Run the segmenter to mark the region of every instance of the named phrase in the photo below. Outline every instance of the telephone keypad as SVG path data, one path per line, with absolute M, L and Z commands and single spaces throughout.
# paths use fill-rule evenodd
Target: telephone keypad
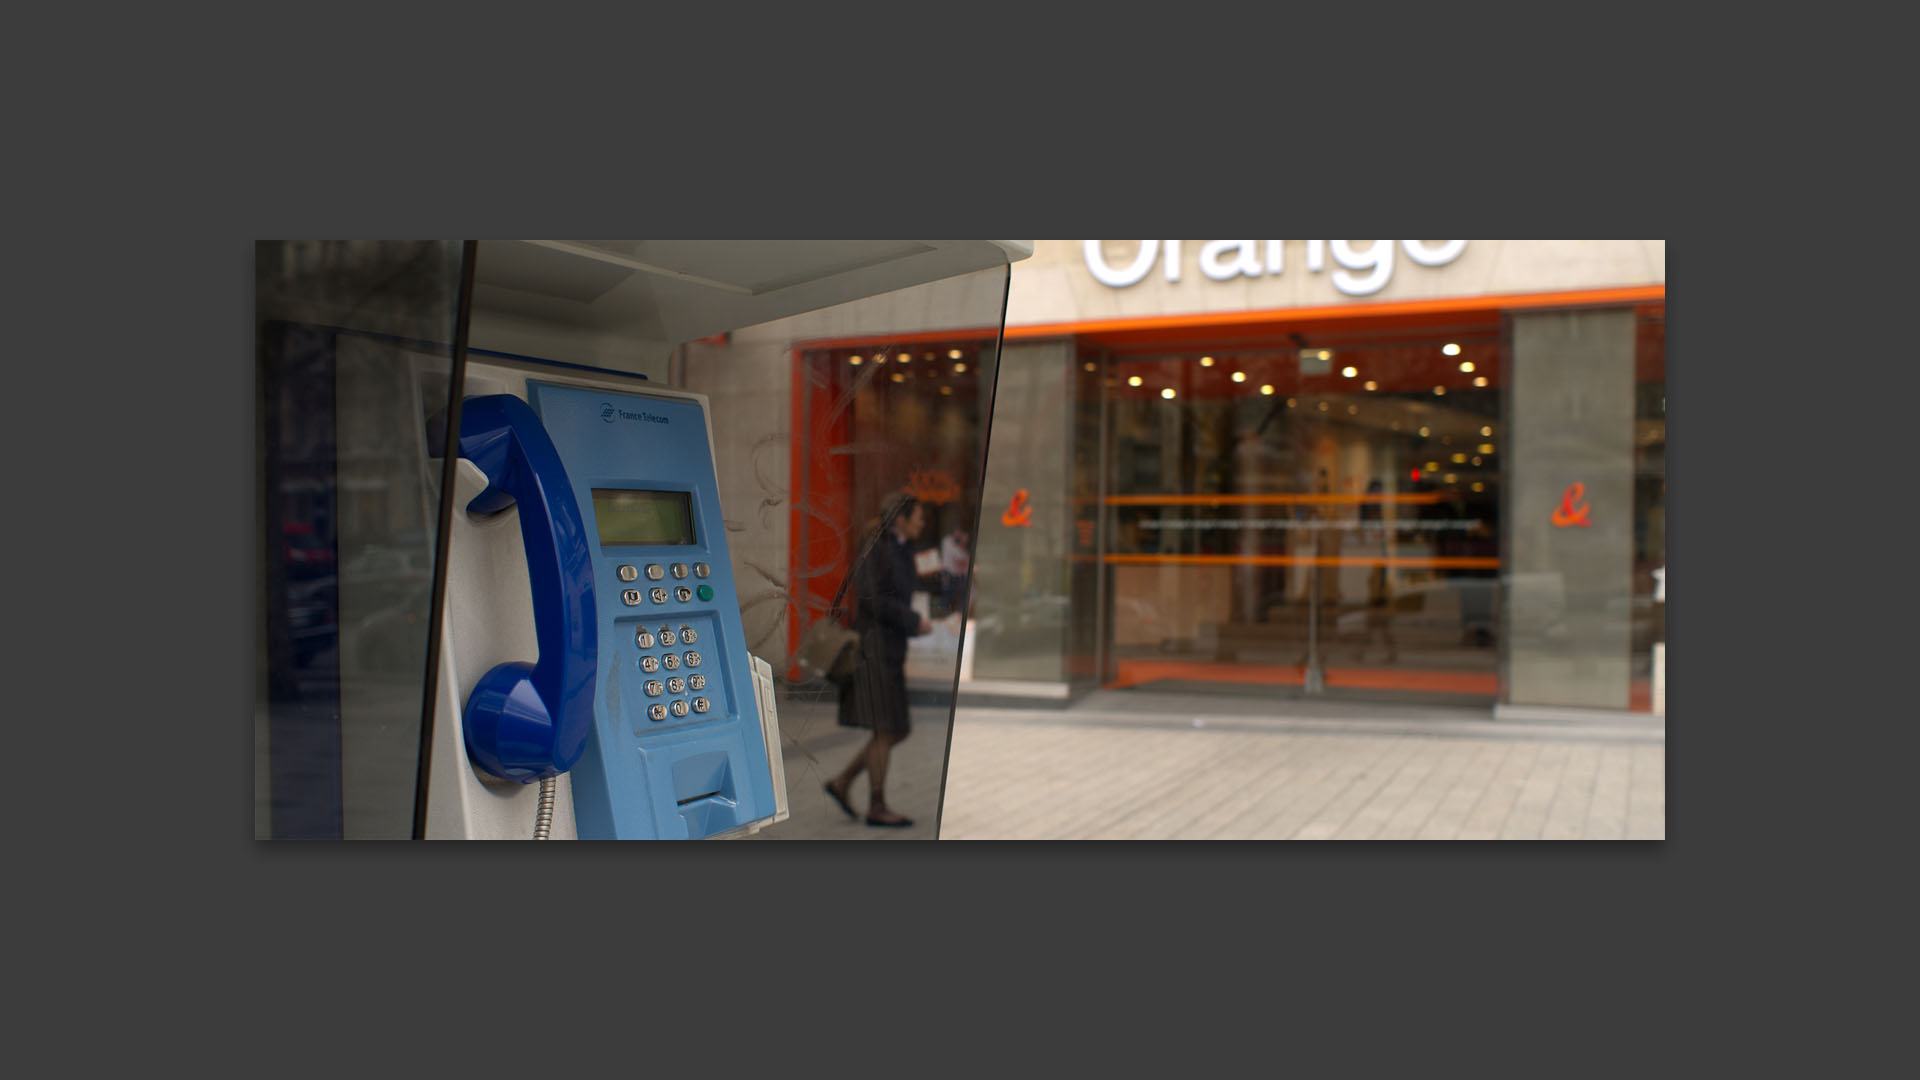
M 700 579 L 705 579 L 709 577 L 711 572 L 710 566 L 704 562 L 698 562 L 694 564 L 693 571 L 695 576 Z
M 671 570 L 672 576 L 676 579 L 685 579 L 688 574 L 688 564 L 675 562 L 671 566 Z
M 662 579 L 664 575 L 662 567 L 658 564 L 648 564 L 645 570 L 646 575 L 649 580 L 658 581 Z
M 641 601 L 641 593 L 636 589 L 623 590 L 621 595 L 624 604 L 628 606 L 637 606 Z
M 627 624 L 637 651 L 637 668 L 645 675 L 631 704 L 636 720 L 642 711 L 650 721 L 698 723 L 728 713 L 728 702 L 720 683 L 710 683 L 705 670 L 715 660 L 711 647 L 697 650 L 685 647 L 706 638 L 715 640 L 719 630 L 708 613 L 687 612 L 684 622 L 649 621 L 646 626 Z
M 639 573 L 633 565 L 623 565 L 617 567 L 617 574 L 620 580 L 626 582 L 635 581 Z
M 668 590 L 663 587 L 656 587 L 651 590 L 651 598 L 654 603 L 659 604 L 665 604 L 668 600 Z
M 675 588 L 675 598 L 680 602 L 684 603 L 691 600 L 693 593 L 692 589 L 686 586 L 680 586 Z

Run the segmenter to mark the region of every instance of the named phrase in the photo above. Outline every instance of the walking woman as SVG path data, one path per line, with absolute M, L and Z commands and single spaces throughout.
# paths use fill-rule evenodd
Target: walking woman
M 902 828 L 913 826 L 914 821 L 891 810 L 885 802 L 884 785 L 891 748 L 911 733 L 905 670 L 908 638 L 931 632 L 931 622 L 912 608 L 911 598 L 917 576 L 913 560 L 913 544 L 925 525 L 925 509 L 915 498 L 902 494 L 889 503 L 877 536 L 855 570 L 856 602 L 854 628 L 860 635 L 860 661 L 850 682 L 842 687 L 838 722 L 873 731 L 869 741 L 848 765 L 825 785 L 827 792 L 850 817 L 857 817 L 849 798 L 853 782 L 863 770 L 868 776 L 870 796 L 865 820 L 868 826 Z

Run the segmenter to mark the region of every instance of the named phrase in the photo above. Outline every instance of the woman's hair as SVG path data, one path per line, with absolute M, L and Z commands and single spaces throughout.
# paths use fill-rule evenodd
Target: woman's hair
M 881 529 L 890 528 L 897 521 L 911 516 L 914 508 L 920 502 L 915 496 L 905 492 L 896 492 L 888 497 L 884 505 L 881 520 Z

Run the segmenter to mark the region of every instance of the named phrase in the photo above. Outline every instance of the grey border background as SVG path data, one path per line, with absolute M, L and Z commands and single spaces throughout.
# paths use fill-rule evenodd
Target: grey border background
M 1007 1063 L 981 1043 L 1068 1038 L 1076 1074 L 1112 1061 L 1194 1068 L 1223 1039 L 1254 1034 L 1268 1062 L 1307 1063 L 1267 1035 L 1298 1017 L 1363 1035 L 1346 1066 L 1498 1059 L 1555 1034 L 1581 1033 L 1580 1063 L 1646 1063 L 1638 1038 L 1704 1028 L 1811 955 L 1786 943 L 1876 861 L 1837 809 L 1879 807 L 1874 743 L 1911 702 L 1869 682 L 1905 661 L 1882 561 L 1819 555 L 1822 514 L 1872 522 L 1893 477 L 1834 465 L 1844 429 L 1898 430 L 1900 396 L 1834 402 L 1830 428 L 1802 433 L 1803 395 L 1842 356 L 1876 374 L 1904 363 L 1864 319 L 1897 311 L 1911 270 L 1889 245 L 1787 238 L 1771 211 L 1792 180 L 1717 172 L 1730 137 L 1618 82 L 1677 59 L 1654 31 L 1595 33 L 1583 58 L 1512 42 L 1522 61 L 1456 73 L 1446 96 L 1486 94 L 1502 115 L 1480 130 L 1412 122 L 1384 96 L 1427 93 L 1419 78 L 1357 91 L 1298 34 L 1214 70 L 1266 94 L 1339 98 L 1324 120 L 1236 118 L 1205 138 L 1194 127 L 1223 84 L 1154 74 L 1154 51 L 1240 41 L 1219 24 L 1144 51 L 1132 79 L 1108 70 L 1123 110 L 1029 47 L 979 39 L 1036 81 L 934 76 L 922 58 L 849 47 L 833 123 L 780 90 L 796 76 L 785 46 L 728 52 L 696 40 L 664 81 L 768 70 L 697 104 L 660 102 L 623 78 L 600 87 L 635 97 L 631 139 L 609 123 L 621 110 L 572 111 L 528 88 L 576 77 L 578 57 L 562 50 L 470 87 L 461 60 L 507 51 L 521 27 L 488 20 L 495 43 L 426 37 L 340 59 L 366 32 L 256 28 L 234 82 L 188 78 L 175 108 L 146 81 L 156 65 L 127 57 L 126 103 L 102 126 L 95 96 L 70 98 L 42 118 L 93 135 L 33 181 L 43 209 L 15 250 L 17 302 L 39 320 L 18 340 L 17 439 L 58 448 L 59 476 L 30 471 L 19 513 L 83 522 L 28 543 L 67 569 L 16 581 L 16 617 L 38 611 L 26 648 L 57 663 L 28 687 L 17 724 L 58 733 L 66 754 L 31 754 L 32 846 L 53 875 L 36 885 L 52 1003 L 80 1005 L 75 1035 L 139 1062 L 195 1027 L 205 1033 L 191 1060 L 366 1065 L 365 1049 L 480 1030 L 469 1046 L 496 1066 L 622 1064 L 661 1025 L 714 1038 L 697 1062 L 810 1016 L 820 1025 L 774 1046 L 777 1066 L 918 1074 L 906 1061 Z M 753 235 L 1098 235 L 1424 231 L 1440 223 L 1461 234 L 1670 236 L 1670 563 L 1679 562 L 1669 714 L 1669 841 L 1659 845 L 1540 846 L 1078 845 L 710 845 L 636 852 L 520 846 L 255 844 L 250 838 L 253 577 L 250 244 L 270 236 Z M 716 963 L 762 1014 L 721 1015 L 697 995 L 658 994 L 651 974 L 712 971 Z M 557 995 L 501 1017 L 469 991 L 539 981 Z M 1160 1058 L 1110 1022 L 1141 1014 L 1193 1041 Z M 1564 102 L 1531 99 L 1530 78 L 1606 108 L 1572 123 Z M 1010 132 L 1051 92 L 1073 122 Z M 508 912 L 553 912 L 551 928 L 503 942 Z M 631 16 L 617 28 L 629 44 L 664 32 Z

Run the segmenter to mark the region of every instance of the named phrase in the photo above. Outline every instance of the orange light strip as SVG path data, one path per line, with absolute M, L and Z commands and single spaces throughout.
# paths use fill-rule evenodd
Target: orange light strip
M 1145 660 L 1119 660 L 1116 664 L 1116 678 L 1103 687 L 1121 689 L 1166 679 L 1276 686 L 1296 686 L 1304 684 L 1304 669 L 1296 665 L 1270 666 L 1219 663 Z M 1328 688 L 1438 692 L 1492 696 L 1498 693 L 1498 675 L 1490 673 L 1331 667 L 1323 671 Z
M 1225 312 L 1198 313 L 1091 320 L 1006 327 L 1005 338 L 1012 339 L 1180 328 L 1231 327 L 1330 320 L 1371 318 L 1547 307 L 1567 307 L 1664 301 L 1666 294 L 1663 285 L 1458 297 L 1439 299 Z
M 1473 569 L 1497 569 L 1502 565 L 1499 557 L 1434 556 L 1327 556 L 1106 554 L 1105 561 L 1111 564 L 1156 564 L 1242 566 L 1293 566 L 1298 565 Z
M 1368 504 L 1389 503 L 1407 505 L 1437 504 L 1444 499 L 1440 493 L 1398 494 L 1355 494 L 1304 493 L 1300 494 L 1221 494 L 1179 495 L 1169 494 L 1108 496 L 1102 501 L 1106 505 L 1227 505 Z

